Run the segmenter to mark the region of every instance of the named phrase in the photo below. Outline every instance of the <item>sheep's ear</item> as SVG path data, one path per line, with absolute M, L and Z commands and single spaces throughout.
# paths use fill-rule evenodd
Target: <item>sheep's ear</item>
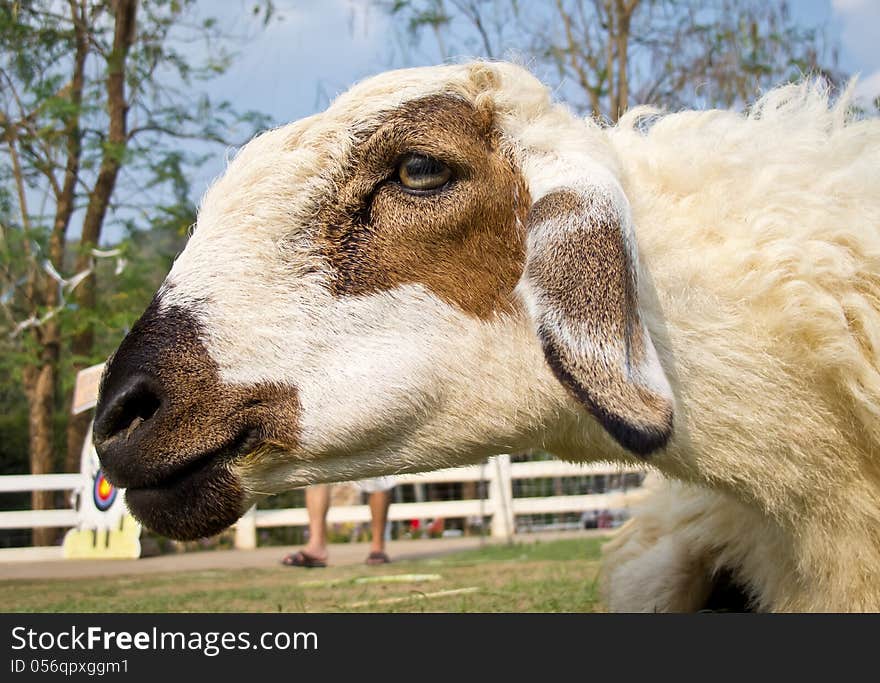
M 674 403 L 669 382 L 660 364 L 650 336 L 640 316 L 637 287 L 637 261 L 628 203 L 616 181 L 611 185 L 559 186 L 543 193 L 532 206 L 528 216 L 526 265 L 520 286 L 549 365 L 557 379 L 595 417 L 619 444 L 642 457 L 664 446 L 672 433 Z

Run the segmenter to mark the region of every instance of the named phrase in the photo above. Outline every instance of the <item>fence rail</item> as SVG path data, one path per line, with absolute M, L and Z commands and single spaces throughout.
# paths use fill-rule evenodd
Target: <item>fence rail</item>
M 40 528 L 55 527 L 71 527 L 77 524 L 77 514 L 74 508 L 49 510 L 22 510 L 0 511 L 0 529 Z M 7 493 L 31 491 L 51 491 L 76 490 L 82 487 L 84 480 L 82 474 L 41 474 L 39 475 L 8 475 L 0 476 L 0 493 Z
M 83 483 L 83 474 L 71 474 L 7 475 L 0 476 L 0 493 L 31 491 L 46 491 L 71 490 L 79 488 Z
M 543 497 L 513 497 L 512 480 L 558 478 L 616 474 L 639 473 L 644 471 L 633 467 L 622 467 L 605 463 L 576 464 L 557 460 L 547 460 L 511 463 L 508 455 L 491 458 L 487 464 L 438 470 L 424 473 L 397 475 L 397 484 L 432 484 L 462 482 L 488 482 L 489 490 L 487 499 L 468 499 L 447 501 L 392 503 L 389 510 L 389 521 L 432 518 L 491 517 L 491 535 L 498 537 L 511 537 L 516 534 L 515 517 L 519 515 L 565 513 L 580 513 L 586 510 L 627 509 L 633 494 L 625 491 L 579 495 L 563 495 Z M 308 525 L 307 510 L 299 507 L 280 509 L 252 509 L 236 523 L 235 547 L 246 549 L 257 546 L 257 530 L 263 528 Z M 328 523 L 365 523 L 370 521 L 370 511 L 367 505 L 331 506 L 327 516 Z
M 397 476 L 397 483 L 419 485 L 464 482 L 487 482 L 489 495 L 484 499 L 475 499 L 423 502 L 393 503 L 389 511 L 389 521 L 435 518 L 491 517 L 491 535 L 510 538 L 516 533 L 515 516 L 520 515 L 563 513 L 578 513 L 593 509 L 626 509 L 630 504 L 632 492 L 624 491 L 579 495 L 562 495 L 539 497 L 513 497 L 513 480 L 625 474 L 642 472 L 636 468 L 597 463 L 583 465 L 554 460 L 533 461 L 512 463 L 509 456 L 503 455 L 491 459 L 485 464 Z M 244 549 L 257 547 L 257 529 L 288 526 L 304 526 L 308 524 L 307 511 L 303 508 L 269 509 L 252 509 L 235 524 L 235 547 Z M 21 510 L 0 511 L 0 529 L 71 527 L 77 525 L 77 512 L 73 509 Z M 81 489 L 84 481 L 82 474 L 49 474 L 45 475 L 0 475 L 0 493 L 28 491 L 56 491 Z M 328 514 L 328 523 L 366 523 L 371 519 L 368 505 L 332 506 Z M 57 555 L 44 549 L 5 549 L 0 552 L 0 562 L 13 550 L 30 550 L 34 557 Z
M 85 484 L 83 474 L 5 475 L 0 477 L 0 493 L 11 493 L 33 491 L 77 491 Z M 0 529 L 13 529 L 65 527 L 74 527 L 77 523 L 77 511 L 72 508 L 49 510 L 14 510 L 0 511 Z M 62 559 L 61 546 L 41 546 L 39 547 L 22 547 L 0 548 L 0 562 L 38 561 Z

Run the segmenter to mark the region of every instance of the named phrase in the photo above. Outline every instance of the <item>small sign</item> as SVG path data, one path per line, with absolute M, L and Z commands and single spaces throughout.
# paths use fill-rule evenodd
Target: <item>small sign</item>
M 82 370 L 77 374 L 73 397 L 72 413 L 75 415 L 92 408 L 96 405 L 98 396 L 100 381 L 105 365 L 106 364 L 102 363 Z
M 83 448 L 81 459 L 82 486 L 79 493 L 77 509 L 78 525 L 67 532 L 63 545 L 63 556 L 68 559 L 135 558 L 140 556 L 140 525 L 128 512 L 124 503 L 124 490 L 116 488 L 106 479 L 92 443 L 90 426 Z
M 124 491 L 113 486 L 105 476 L 92 442 L 92 425 L 89 425 L 81 456 L 82 485 L 78 497 L 77 511 L 78 521 L 77 526 L 66 533 L 63 544 L 63 557 L 68 558 L 136 558 L 140 556 L 140 525 L 128 512 L 124 503 Z M 97 402 L 101 377 L 106 364 L 102 363 L 82 370 L 77 374 L 74 391 L 72 413 L 78 414 L 94 407 Z

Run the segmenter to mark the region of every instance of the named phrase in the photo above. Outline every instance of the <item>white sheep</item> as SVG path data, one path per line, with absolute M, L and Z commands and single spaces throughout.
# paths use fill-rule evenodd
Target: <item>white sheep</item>
M 526 70 L 508 63 L 479 63 L 388 72 L 353 87 L 321 114 L 262 134 L 241 150 L 204 198 L 195 232 L 153 302 L 108 364 L 96 417 L 95 440 L 103 465 L 115 484 L 128 487 L 127 504 L 144 523 L 167 535 L 190 538 L 217 532 L 244 512 L 256 496 L 316 482 L 354 479 L 470 463 L 500 452 L 539 446 L 568 459 L 646 463 L 673 481 L 610 545 L 606 574 L 609 607 L 617 610 L 679 610 L 706 607 L 720 582 L 737 586 L 752 608 L 767 610 L 880 610 L 880 298 L 880 121 L 850 119 L 847 96 L 832 105 L 823 89 L 808 82 L 771 91 L 745 115 L 721 110 L 663 115 L 636 108 L 610 129 L 572 115 Z

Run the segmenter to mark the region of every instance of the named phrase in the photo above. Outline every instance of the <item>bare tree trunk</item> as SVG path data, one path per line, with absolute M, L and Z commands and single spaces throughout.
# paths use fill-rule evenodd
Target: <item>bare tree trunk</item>
M 603 7 L 605 14 L 605 23 L 607 27 L 607 38 L 605 44 L 605 63 L 607 71 L 608 97 L 608 118 L 615 123 L 619 117 L 619 104 L 617 88 L 617 80 L 615 76 L 616 56 L 617 15 L 615 2 L 611 0 L 604 0 Z
M 576 77 L 580 86 L 588 96 L 593 116 L 597 117 L 601 116 L 601 108 L 600 95 L 602 84 L 601 80 L 597 80 L 596 86 L 590 83 L 586 66 L 595 72 L 595 57 L 589 47 L 581 44 L 584 40 L 588 40 L 587 34 L 576 40 L 574 35 L 571 16 L 565 9 L 561 0 L 557 0 L 556 6 L 564 27 L 567 45 L 566 52 L 569 56 L 569 65 Z M 579 59 L 579 54 L 583 60 Z
M 71 84 L 70 96 L 74 113 L 65 126 L 66 146 L 67 156 L 62 187 L 58 200 L 50 248 L 60 261 L 63 257 L 64 241 L 74 208 L 76 184 L 79 173 L 82 148 L 82 134 L 80 128 L 80 111 L 84 81 L 84 69 L 89 50 L 87 18 L 85 4 L 79 0 L 69 0 L 69 6 L 75 34 L 76 47 Z M 88 424 L 88 419 L 85 427 L 72 424 L 82 416 L 70 416 L 67 429 L 67 445 L 64 466 L 65 471 L 73 472 L 79 469 L 80 451 L 78 447 L 74 449 L 73 457 L 70 443 L 72 439 L 81 441 Z
M 40 331 L 42 350 L 38 363 L 26 366 L 23 370 L 24 386 L 28 401 L 29 445 L 30 470 L 32 474 L 45 474 L 54 472 L 54 435 L 53 420 L 56 384 L 57 380 L 56 373 L 59 346 L 57 326 L 50 322 Z M 32 509 L 37 510 L 53 509 L 53 491 L 33 491 L 32 496 Z M 54 543 L 57 532 L 55 528 L 42 528 L 33 530 L 33 545 L 50 545 Z
M 617 0 L 616 11 L 618 16 L 615 36 L 617 64 L 617 79 L 616 108 L 611 113 L 612 122 L 616 122 L 619 118 L 628 108 L 628 49 L 629 45 L 632 15 L 639 3 L 639 0 Z
M 127 140 L 127 124 L 128 104 L 125 98 L 125 69 L 128 52 L 135 39 L 137 0 L 118 0 L 114 4 L 115 20 L 113 50 L 108 57 L 108 73 L 106 85 L 109 119 L 109 132 L 96 183 L 91 192 L 83 224 L 80 247 L 75 272 L 85 271 L 92 263 L 91 250 L 98 245 L 110 198 L 114 190 Z M 72 471 L 78 468 L 82 444 L 89 424 L 88 413 L 70 417 L 67 428 L 67 449 L 65 468 Z M 88 364 L 81 359 L 92 355 L 94 344 L 94 327 L 89 323 L 72 340 L 71 351 L 75 358 L 74 368 L 77 372 Z M 96 304 L 96 273 L 92 272 L 77 288 L 75 297 L 80 311 L 93 312 Z

